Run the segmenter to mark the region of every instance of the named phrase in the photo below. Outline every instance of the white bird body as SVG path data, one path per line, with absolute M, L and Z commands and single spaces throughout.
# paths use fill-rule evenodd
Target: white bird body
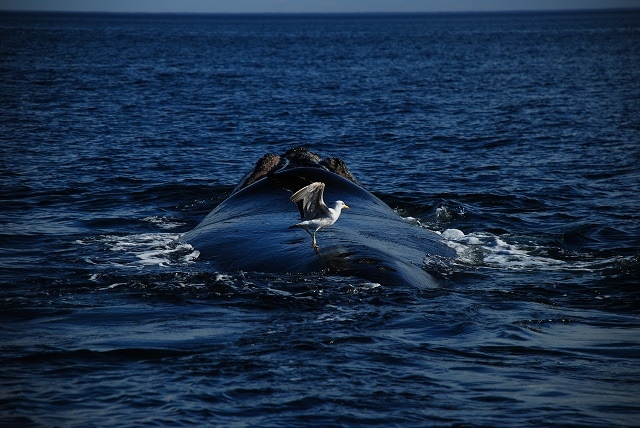
M 339 217 L 343 208 L 350 209 L 342 200 L 335 201 L 332 207 L 327 206 L 323 199 L 323 195 L 325 184 L 321 182 L 315 182 L 304 187 L 293 194 L 290 200 L 296 203 L 301 202 L 301 209 L 303 221 L 291 226 L 303 228 L 313 237 L 312 246 L 317 253 L 319 249 L 316 242 L 316 233 L 321 229 L 333 225 Z

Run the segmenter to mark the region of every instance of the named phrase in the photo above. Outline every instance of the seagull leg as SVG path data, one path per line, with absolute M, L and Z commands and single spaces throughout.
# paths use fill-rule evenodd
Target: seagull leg
M 318 231 L 315 231 L 314 233 L 313 231 L 312 238 L 313 238 L 312 243 L 313 248 L 316 253 L 319 253 L 319 248 L 316 242 L 316 233 Z

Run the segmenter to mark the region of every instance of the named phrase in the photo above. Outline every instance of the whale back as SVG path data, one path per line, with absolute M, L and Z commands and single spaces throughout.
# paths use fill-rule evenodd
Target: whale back
M 285 272 L 289 273 L 318 272 L 354 276 L 378 283 L 393 284 L 401 283 L 422 286 L 436 286 L 435 280 L 423 269 L 426 255 L 453 256 L 453 251 L 442 242 L 437 234 L 406 222 L 377 197 L 355 183 L 329 171 L 317 168 L 301 167 L 278 172 L 275 177 L 265 177 L 238 191 L 220 204 L 191 231 L 182 236 L 181 240 L 189 243 L 200 252 L 200 258 L 210 260 L 217 268 L 227 271 Z M 289 199 L 291 195 L 285 183 L 321 181 L 325 183 L 325 201 L 344 200 L 350 207 L 333 226 L 322 230 L 318 235 L 319 254 L 314 253 L 308 234 L 289 227 L 299 221 L 299 214 L 295 205 Z

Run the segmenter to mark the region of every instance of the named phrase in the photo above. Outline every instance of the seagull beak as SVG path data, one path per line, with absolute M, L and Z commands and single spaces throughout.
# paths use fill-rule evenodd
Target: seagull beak
M 350 209 L 350 207 L 349 206 L 345 204 L 343 207 L 345 209 Z

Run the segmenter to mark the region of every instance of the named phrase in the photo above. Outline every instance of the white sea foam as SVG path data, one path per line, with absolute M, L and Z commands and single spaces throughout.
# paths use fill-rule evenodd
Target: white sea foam
M 487 232 L 477 232 L 466 234 L 457 229 L 447 229 L 441 233 L 447 245 L 456 251 L 459 261 L 466 265 L 515 270 L 529 270 L 533 269 L 540 270 L 591 270 L 583 263 L 570 263 L 565 261 L 538 255 L 542 247 L 534 242 L 526 242 L 513 236 L 504 236 L 500 237 Z
M 179 222 L 171 220 L 164 216 L 150 216 L 142 219 L 144 221 L 152 224 L 162 229 L 171 230 L 180 227 L 184 225 L 184 223 Z
M 92 244 L 98 244 L 108 251 L 103 259 L 88 259 L 87 262 L 93 264 L 102 264 L 107 263 L 112 266 L 129 267 L 158 266 L 164 267 L 189 264 L 194 262 L 200 254 L 191 245 L 177 241 L 180 235 L 167 233 L 145 233 L 128 235 L 105 235 L 92 240 L 78 241 L 77 243 L 85 245 Z

